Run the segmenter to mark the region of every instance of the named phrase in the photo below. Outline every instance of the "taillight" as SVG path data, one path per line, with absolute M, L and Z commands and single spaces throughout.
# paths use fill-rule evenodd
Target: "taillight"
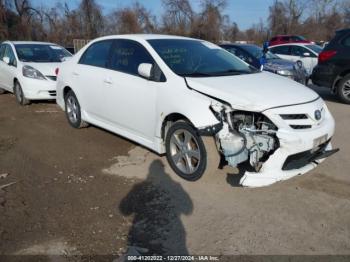
M 323 51 L 319 54 L 318 61 L 320 63 L 325 62 L 330 59 L 334 56 L 336 55 L 337 51 L 331 50 L 327 51 Z
M 59 68 L 56 68 L 55 71 L 56 76 L 58 76 L 59 72 Z

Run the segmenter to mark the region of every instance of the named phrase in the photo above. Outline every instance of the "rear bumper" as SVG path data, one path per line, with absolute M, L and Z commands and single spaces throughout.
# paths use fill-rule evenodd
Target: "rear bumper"
M 23 77 L 20 81 L 21 86 L 23 91 L 26 98 L 30 100 L 47 100 L 56 99 L 56 81 L 48 80 L 39 80 Z
M 333 86 L 334 81 L 337 75 L 335 66 L 328 64 L 320 64 L 316 66 L 313 71 L 311 77 L 312 82 L 316 85 L 325 87 L 330 88 L 334 87 Z

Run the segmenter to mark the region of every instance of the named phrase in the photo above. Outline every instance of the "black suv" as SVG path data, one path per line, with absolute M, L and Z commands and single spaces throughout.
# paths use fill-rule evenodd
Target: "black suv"
M 350 29 L 344 29 L 336 32 L 335 36 L 319 55 L 318 61 L 318 65 L 314 69 L 311 78 L 314 84 L 321 86 L 325 86 L 331 88 L 332 91 L 337 94 L 340 100 L 345 103 L 350 104 Z

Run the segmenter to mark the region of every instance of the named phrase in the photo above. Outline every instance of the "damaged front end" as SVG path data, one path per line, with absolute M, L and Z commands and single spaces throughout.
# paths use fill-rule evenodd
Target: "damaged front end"
M 220 131 L 216 132 L 215 136 L 218 148 L 230 166 L 235 167 L 239 164 L 248 161 L 257 173 L 261 168 L 263 164 L 269 157 L 279 146 L 279 142 L 277 136 L 276 137 L 277 128 L 267 117 L 260 113 L 235 110 L 226 105 L 218 104 L 212 104 L 211 109 L 214 114 L 221 123 L 221 127 Z

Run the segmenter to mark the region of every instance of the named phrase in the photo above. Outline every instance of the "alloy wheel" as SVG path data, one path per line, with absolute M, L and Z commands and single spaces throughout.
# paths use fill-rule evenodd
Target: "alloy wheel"
M 15 90 L 15 94 L 18 102 L 21 104 L 23 99 L 23 95 L 21 87 L 17 84 L 16 83 Z
M 77 123 L 78 119 L 79 110 L 77 101 L 76 100 L 73 96 L 69 96 L 67 100 L 67 112 L 69 119 L 70 122 L 73 123 Z
M 345 82 L 343 87 L 342 92 L 345 98 L 346 97 L 348 99 L 350 99 L 350 80 L 349 80 Z
M 200 160 L 201 156 L 200 149 L 198 143 L 195 137 L 188 131 L 184 129 L 180 129 L 175 131 L 171 137 L 170 142 L 170 155 L 173 162 L 177 167 L 182 172 L 186 174 L 191 174 L 195 172 L 198 168 L 200 164 Z

